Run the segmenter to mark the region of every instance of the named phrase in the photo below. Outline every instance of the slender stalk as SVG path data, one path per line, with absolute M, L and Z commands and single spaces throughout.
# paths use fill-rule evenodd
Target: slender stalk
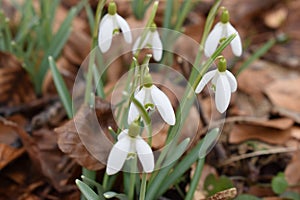
M 143 173 L 142 178 L 141 186 L 140 195 L 139 199 L 142 200 L 146 199 L 145 198 L 146 193 L 147 179 L 147 174 L 145 173 Z
M 134 158 L 132 161 L 130 177 L 130 182 L 129 186 L 128 199 L 130 200 L 134 199 L 135 193 L 134 194 L 135 189 L 134 191 L 135 188 L 134 185 L 135 187 L 136 176 L 137 162 L 137 158 Z
M 85 104 L 89 104 L 92 103 L 91 100 L 92 87 L 93 71 L 93 67 L 95 59 L 95 51 L 93 51 L 97 44 L 97 34 L 99 26 L 99 23 L 101 18 L 102 10 L 105 4 L 105 0 L 101 0 L 103 1 L 99 1 L 96 12 L 96 18 L 95 22 L 94 27 L 92 38 L 92 43 L 91 47 L 92 51 L 90 55 L 88 69 L 87 78 L 87 82 L 85 96 L 84 102 Z M 82 174 L 87 177 L 91 179 L 91 180 L 95 180 L 96 178 L 96 172 L 94 171 L 89 170 L 85 168 L 82 168 Z
M 191 182 L 189 190 L 185 198 L 185 200 L 192 200 L 196 189 L 200 179 L 202 172 L 204 164 L 205 159 L 203 158 L 202 158 L 198 160 L 195 172 Z
M 108 182 L 109 177 L 107 173 L 105 173 L 103 179 L 102 185 L 105 192 L 107 190 Z
M 85 93 L 85 102 L 87 105 L 90 101 L 90 98 L 92 90 L 92 85 L 93 71 L 93 67 L 95 59 L 95 53 L 93 50 L 90 54 L 89 61 L 87 77 L 87 83 Z M 92 43 L 91 48 L 92 50 L 96 47 L 97 43 L 97 38 L 99 25 L 102 13 L 103 8 L 105 4 L 106 0 L 102 0 L 100 1 L 99 1 L 96 12 L 96 18 L 93 31 L 92 39 Z

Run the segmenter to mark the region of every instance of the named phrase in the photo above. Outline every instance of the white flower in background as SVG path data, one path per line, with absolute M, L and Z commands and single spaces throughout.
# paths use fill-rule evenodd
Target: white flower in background
M 98 44 L 100 49 L 103 53 L 107 52 L 111 45 L 113 35 L 117 33 L 119 33 L 120 28 L 124 36 L 124 38 L 127 43 L 131 43 L 132 41 L 132 37 L 131 33 L 130 28 L 126 20 L 116 13 L 117 9 L 116 5 L 114 2 L 110 2 L 109 5 L 108 10 L 108 14 L 105 15 L 102 19 L 100 23 L 98 37 Z
M 225 58 L 221 58 L 219 63 L 218 65 L 218 69 L 207 72 L 203 77 L 196 88 L 195 92 L 199 94 L 210 80 L 212 84 L 212 88 L 215 93 L 215 102 L 217 110 L 221 113 L 224 113 L 228 107 L 230 102 L 231 94 L 237 90 L 237 82 L 234 76 L 230 71 L 226 70 L 226 62 Z
M 175 118 L 175 114 L 170 101 L 166 95 L 158 88 L 154 85 L 152 83 L 152 79 L 150 75 L 151 74 L 149 74 L 144 77 L 144 85 L 134 96 L 145 108 L 147 111 L 152 110 L 156 108 L 163 119 L 166 123 L 170 125 L 174 125 L 176 120 Z M 128 116 L 128 123 L 130 124 L 140 116 L 140 114 L 137 107 L 132 102 L 130 105 Z
M 241 56 L 242 52 L 242 46 L 241 39 L 236 29 L 230 24 L 229 19 L 229 14 L 228 10 L 224 8 L 221 17 L 221 22 L 218 22 L 214 27 L 208 36 L 206 41 L 205 44 L 205 54 L 208 58 L 209 57 L 215 52 L 220 41 L 226 38 L 235 33 L 236 37 L 231 41 L 230 45 L 234 55 L 237 56 Z
M 133 46 L 133 48 L 132 50 L 134 55 L 137 51 L 137 50 L 142 49 L 148 47 L 148 48 L 152 48 L 154 61 L 155 60 L 158 61 L 160 61 L 162 57 L 163 48 L 162 47 L 162 43 L 158 32 L 155 23 L 152 23 L 152 24 L 149 31 L 147 31 L 147 33 L 141 44 L 140 45 L 141 40 L 141 36 L 138 37 Z
M 145 172 L 148 173 L 152 172 L 154 169 L 154 156 L 151 148 L 139 135 L 139 127 L 137 123 L 133 122 L 128 129 L 123 130 L 118 136 L 118 140 L 112 148 L 108 157 L 106 172 L 108 175 L 112 175 L 120 171 L 124 164 L 126 160 L 133 158 L 137 154 L 138 157 L 142 165 Z

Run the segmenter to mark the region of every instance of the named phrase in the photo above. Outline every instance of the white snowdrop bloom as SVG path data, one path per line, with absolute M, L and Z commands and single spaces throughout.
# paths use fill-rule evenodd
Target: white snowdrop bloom
M 195 90 L 196 93 L 200 93 L 208 82 L 211 81 L 212 85 L 212 88 L 215 93 L 215 102 L 217 110 L 221 113 L 224 113 L 228 107 L 230 102 L 231 94 L 237 90 L 237 82 L 234 76 L 230 71 L 226 70 L 226 60 L 222 57 L 218 65 L 218 69 L 207 72 L 202 78 Z
M 204 46 L 206 56 L 209 57 L 215 52 L 220 41 L 226 38 L 235 33 L 236 37 L 231 41 L 230 45 L 234 55 L 237 56 L 241 56 L 242 52 L 242 46 L 241 39 L 236 29 L 230 24 L 229 19 L 229 14 L 227 9 L 224 9 L 221 16 L 221 22 L 218 22 L 214 27 L 208 36 Z
M 112 148 L 108 157 L 106 172 L 108 175 L 112 175 L 120 171 L 124 164 L 126 160 L 130 159 L 137 154 L 138 157 L 142 165 L 143 169 L 146 173 L 151 173 L 154 169 L 154 156 L 151 148 L 139 135 L 139 127 L 137 123 L 133 122 L 128 129 L 123 130 L 118 136 L 118 140 Z
M 124 18 L 117 14 L 117 8 L 115 3 L 111 2 L 110 4 L 109 2 L 108 13 L 102 19 L 99 26 L 98 39 L 98 45 L 101 51 L 104 53 L 108 51 L 111 45 L 112 39 L 114 34 L 119 33 L 120 28 L 124 36 L 124 38 L 127 43 L 131 43 L 132 41 L 132 37 L 129 25 L 128 24 Z
M 162 44 L 156 25 L 153 23 L 150 28 L 150 29 L 147 33 L 143 41 L 141 42 L 141 37 L 141 36 L 138 37 L 133 46 L 133 48 L 132 50 L 134 55 L 137 51 L 137 50 L 142 49 L 148 47 L 148 48 L 152 48 L 154 60 L 159 61 L 161 60 L 163 51 Z M 140 45 L 140 41 L 141 43 Z
M 147 111 L 150 110 L 157 108 L 158 111 L 162 118 L 166 123 L 170 125 L 174 125 L 176 120 L 175 118 L 175 114 L 170 101 L 168 98 L 159 88 L 152 84 L 152 79 L 150 75 L 151 74 L 149 74 L 144 77 L 144 85 L 134 96 L 145 108 Z M 130 124 L 140 116 L 140 114 L 137 107 L 132 102 L 130 105 L 128 116 L 128 123 Z

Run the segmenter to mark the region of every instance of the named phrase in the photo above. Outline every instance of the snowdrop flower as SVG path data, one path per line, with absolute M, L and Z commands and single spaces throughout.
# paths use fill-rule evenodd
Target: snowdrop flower
M 206 41 L 205 44 L 205 54 L 208 58 L 209 57 L 215 52 L 219 43 L 222 39 L 226 38 L 235 33 L 236 37 L 231 41 L 230 45 L 234 55 L 237 56 L 241 56 L 242 52 L 242 45 L 240 37 L 236 29 L 230 24 L 229 19 L 229 14 L 228 10 L 224 8 L 221 17 L 221 22 L 218 22 L 208 36 Z
M 147 111 L 152 110 L 156 108 L 163 119 L 166 123 L 170 125 L 174 125 L 176 120 L 175 119 L 175 114 L 172 107 L 171 103 L 167 96 L 158 88 L 154 85 L 152 83 L 152 79 L 150 75 L 151 74 L 149 74 L 144 77 L 144 84 L 143 86 L 134 96 L 145 108 Z M 130 105 L 128 117 L 128 123 L 130 124 L 140 116 L 138 109 L 132 102 Z
M 112 175 L 120 171 L 124 164 L 126 160 L 133 158 L 137 155 L 142 165 L 145 172 L 148 173 L 152 172 L 154 169 L 154 158 L 153 153 L 151 148 L 139 135 L 139 127 L 137 123 L 133 122 L 128 129 L 123 130 L 118 136 L 118 141 L 113 147 L 108 157 L 106 172 L 108 175 Z
M 155 23 L 152 23 L 152 24 L 149 31 L 147 33 L 141 44 L 140 45 L 141 37 L 142 36 L 138 37 L 133 46 L 133 53 L 134 55 L 137 51 L 138 50 L 147 47 L 152 48 L 154 61 L 155 60 L 158 61 L 160 61 L 162 57 L 163 48 L 162 50 L 162 43 L 160 39 L 159 32 L 158 34 L 157 28 Z
M 196 88 L 195 92 L 200 93 L 203 89 L 206 84 L 210 81 L 212 82 L 212 88 L 215 93 L 215 102 L 217 110 L 221 113 L 224 113 L 229 105 L 231 96 L 231 93 L 235 92 L 237 88 L 237 82 L 234 76 L 230 71 L 226 70 L 226 59 L 222 57 L 219 62 L 218 67 L 218 69 L 214 70 L 211 71 L 205 74 L 201 80 Z
M 128 23 L 126 22 L 124 18 L 117 14 L 117 8 L 115 2 L 110 2 L 109 5 L 108 10 L 108 14 L 106 14 L 103 18 L 100 23 L 98 37 L 98 44 L 100 49 L 103 53 L 107 52 L 111 45 L 113 35 L 117 33 L 119 33 L 120 28 L 124 36 L 124 38 L 127 43 L 131 43 L 132 41 L 132 37 Z

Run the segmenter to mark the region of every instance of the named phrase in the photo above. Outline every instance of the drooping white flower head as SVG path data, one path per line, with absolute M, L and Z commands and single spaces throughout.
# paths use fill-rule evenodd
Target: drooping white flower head
M 132 41 L 132 37 L 129 25 L 128 24 L 124 18 L 117 14 L 117 8 L 115 2 L 109 2 L 108 12 L 102 19 L 99 26 L 98 39 L 98 45 L 101 51 L 104 53 L 108 51 L 111 45 L 112 39 L 114 34 L 119 33 L 120 28 L 124 36 L 124 38 L 127 43 L 131 43 Z
M 221 58 L 219 63 L 218 65 L 218 69 L 214 70 L 211 71 L 206 73 L 201 80 L 195 90 L 196 93 L 200 93 L 208 82 L 211 81 L 212 85 L 212 88 L 215 93 L 215 102 L 217 110 L 221 113 L 224 113 L 228 107 L 230 102 L 231 94 L 237 90 L 237 82 L 234 76 L 230 71 L 226 70 L 226 62 L 225 58 Z
M 152 110 L 156 108 L 163 119 L 166 123 L 170 125 L 174 125 L 176 121 L 175 116 L 175 114 L 170 101 L 166 95 L 158 88 L 154 85 L 152 83 L 152 79 L 150 75 L 151 74 L 149 74 L 144 77 L 144 85 L 134 96 L 145 108 L 147 110 Z M 128 123 L 130 124 L 140 116 L 140 114 L 137 107 L 132 103 L 131 103 L 129 108 L 128 119 Z
M 150 28 L 142 42 L 141 41 L 141 36 L 138 37 L 133 46 L 133 48 L 132 50 L 134 55 L 137 51 L 137 50 L 142 49 L 148 47 L 148 48 L 152 48 L 154 61 L 155 60 L 158 61 L 160 61 L 162 57 L 163 48 L 162 47 L 162 43 L 160 39 L 159 32 L 158 34 L 157 28 L 155 23 L 152 23 L 151 27 Z
M 236 29 L 230 24 L 229 19 L 229 14 L 228 10 L 224 8 L 221 17 L 221 22 L 218 22 L 214 27 L 208 36 L 204 46 L 206 56 L 209 57 L 214 53 L 217 48 L 218 45 L 222 39 L 226 38 L 235 33 L 236 37 L 231 41 L 230 45 L 234 55 L 237 56 L 241 56 L 242 52 L 242 46 L 241 39 Z
M 139 128 L 135 121 L 133 122 L 128 129 L 123 130 L 118 136 L 118 140 L 112 148 L 108 157 L 106 172 L 108 175 L 112 175 L 120 171 L 124 164 L 126 160 L 130 159 L 137 154 L 138 157 L 142 165 L 143 169 L 147 173 L 151 173 L 154 169 L 154 156 L 151 148 L 139 135 Z

